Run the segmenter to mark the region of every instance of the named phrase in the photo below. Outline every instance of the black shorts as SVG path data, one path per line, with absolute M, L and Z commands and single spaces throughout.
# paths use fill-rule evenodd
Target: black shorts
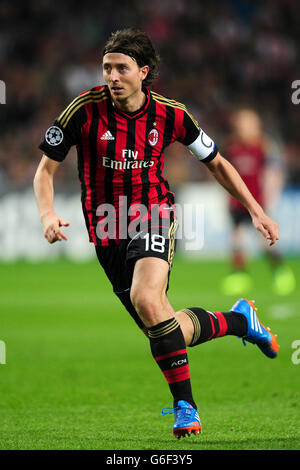
M 236 209 L 238 210 L 231 210 L 230 212 L 230 216 L 234 227 L 236 227 L 242 224 L 250 224 L 251 222 L 251 218 L 248 212 L 247 211 Z
M 143 328 L 143 324 L 130 300 L 130 290 L 132 281 L 135 262 L 139 259 L 147 257 L 156 257 L 167 261 L 169 265 L 169 277 L 172 266 L 175 249 L 175 234 L 177 227 L 177 221 L 174 213 L 171 209 L 169 221 L 165 218 L 159 217 L 159 222 L 152 225 L 150 220 L 144 229 L 134 236 L 120 241 L 119 245 L 105 246 L 96 246 L 96 253 L 99 261 L 112 285 L 114 293 L 117 295 L 127 310 L 136 322 L 139 327 Z M 169 286 L 168 281 L 167 291 Z

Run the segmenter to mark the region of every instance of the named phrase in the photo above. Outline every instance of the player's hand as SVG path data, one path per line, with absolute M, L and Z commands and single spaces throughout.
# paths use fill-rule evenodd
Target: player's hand
M 50 244 L 51 244 L 57 241 L 68 240 L 67 236 L 64 233 L 61 229 L 62 225 L 66 227 L 70 225 L 68 222 L 54 214 L 49 214 L 42 217 L 42 221 L 44 236 Z
M 269 245 L 271 246 L 279 239 L 278 224 L 275 222 L 263 212 L 262 214 L 256 215 L 252 215 L 252 221 L 255 228 L 262 233 L 262 234 L 266 239 L 270 241 Z

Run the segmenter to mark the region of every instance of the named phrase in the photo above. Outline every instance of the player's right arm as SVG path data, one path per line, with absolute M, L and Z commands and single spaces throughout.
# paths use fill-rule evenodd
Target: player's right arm
M 53 205 L 54 193 L 54 186 L 53 184 L 54 176 L 61 162 L 56 161 L 49 158 L 44 154 L 37 169 L 34 179 L 33 186 L 42 225 L 44 235 L 48 242 L 52 244 L 57 241 L 67 240 L 67 237 L 60 227 L 64 226 L 69 226 L 69 222 L 68 222 L 56 215 Z
M 66 157 L 71 147 L 79 142 L 80 138 L 80 131 L 82 126 L 86 120 L 86 113 L 83 106 L 89 97 L 89 93 L 87 92 L 80 95 L 72 101 L 69 105 L 46 131 L 44 138 L 39 147 L 44 152 L 34 178 L 34 191 L 45 237 L 49 243 L 53 243 L 57 241 L 68 240 L 61 227 L 70 225 L 70 224 L 55 213 L 53 205 L 54 193 L 54 187 L 53 182 L 55 173 L 60 165 Z

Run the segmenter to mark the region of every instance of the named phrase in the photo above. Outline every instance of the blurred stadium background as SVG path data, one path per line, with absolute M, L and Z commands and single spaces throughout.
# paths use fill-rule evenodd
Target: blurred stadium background
M 154 402 L 168 396 L 161 381 L 161 395 L 157 395 L 156 384 L 160 379 L 148 356 L 143 356 L 144 344 L 110 292 L 108 282 L 97 267 L 93 248 L 89 245 L 81 209 L 75 150 L 70 154 L 57 173 L 55 207 L 58 214 L 72 223 L 66 231 L 70 241 L 50 246 L 44 240 L 33 195 L 32 180 L 41 156 L 38 146 L 45 131 L 55 118 L 78 93 L 103 82 L 100 51 L 109 34 L 116 29 L 130 26 L 142 28 L 150 35 L 162 58 L 160 78 L 152 89 L 184 103 L 218 145 L 221 152 L 229 130 L 229 115 L 236 106 L 250 106 L 260 114 L 266 131 L 279 146 L 284 178 L 284 188 L 274 213 L 281 230 L 280 248 L 293 268 L 299 284 L 300 224 L 300 161 L 299 106 L 292 103 L 292 82 L 300 78 L 299 52 L 300 4 L 298 0 L 228 0 L 209 2 L 194 0 L 110 1 L 78 1 L 26 0 L 0 3 L 0 79 L 6 83 L 6 104 L 0 105 L 0 251 L 2 329 L 0 336 L 7 344 L 7 366 L 0 366 L 6 386 L 1 392 L 3 422 L 0 448 L 96 448 L 123 448 L 172 448 L 167 440 L 152 442 L 145 429 L 128 417 L 129 441 L 114 441 L 113 434 L 93 435 L 96 417 L 89 422 L 100 399 L 109 406 L 125 401 L 124 396 L 133 397 L 125 380 L 119 382 L 119 395 L 109 381 L 117 373 L 115 352 L 107 353 L 100 377 L 98 362 L 104 358 L 99 349 L 99 334 L 105 333 L 102 345 L 110 346 L 110 330 L 120 325 L 130 340 L 130 347 L 121 333 L 114 339 L 132 360 L 127 376 L 133 386 L 137 371 L 148 363 L 152 385 L 141 375 L 138 379 Z M 299 312 L 300 298 L 297 290 L 284 300 L 272 297 L 267 272 L 259 259 L 253 267 L 257 282 L 255 294 L 262 304 L 268 319 L 280 329 L 283 345 L 282 362 L 277 364 L 278 381 L 274 382 L 269 365 L 253 357 L 256 369 L 241 363 L 235 373 L 226 362 L 222 367 L 221 377 L 216 375 L 214 359 L 223 357 L 221 342 L 203 349 L 210 381 L 205 382 L 205 373 L 195 380 L 195 386 L 204 384 L 210 396 L 206 405 L 221 400 L 214 416 L 211 409 L 205 412 L 216 440 L 206 442 L 206 448 L 255 447 L 299 448 L 299 411 L 299 370 L 291 362 L 291 342 L 300 338 Z M 204 210 L 204 242 L 200 249 L 185 254 L 178 245 L 178 272 L 174 266 L 174 288 L 171 298 L 179 306 L 200 301 L 208 307 L 213 302 L 218 310 L 228 301 L 215 287 L 228 270 L 229 249 L 231 245 L 227 198 L 205 170 L 182 146 L 175 144 L 166 153 L 166 174 L 179 202 L 202 203 Z M 267 420 L 270 433 L 263 442 L 256 439 L 257 428 L 250 428 L 250 440 L 245 437 L 249 428 L 241 429 L 233 408 L 228 407 L 232 396 L 230 374 L 241 393 L 240 413 L 245 413 L 246 387 L 259 405 L 262 421 Z M 247 249 L 254 255 L 259 254 L 259 243 L 250 231 Z M 270 417 L 275 409 L 280 430 L 288 433 L 273 443 L 273 436 L 278 430 Z M 232 361 L 236 360 L 238 347 L 225 340 L 223 345 Z M 225 438 L 221 431 L 227 412 L 232 428 Z M 113 418 L 116 431 L 124 416 L 118 414 Z M 233 444 L 231 430 L 239 431 L 240 441 Z M 70 440 L 66 439 L 60 423 L 61 418 L 68 429 Z M 151 419 L 152 408 L 147 407 L 144 423 Z M 243 382 L 238 373 L 246 369 L 248 379 Z M 104 307 L 111 315 L 99 316 L 98 311 Z M 136 350 L 140 346 L 140 358 L 135 370 Z M 255 424 L 256 409 L 247 410 Z M 264 378 L 254 375 L 261 366 Z M 136 429 L 145 439 L 135 440 Z M 78 424 L 72 423 L 74 409 Z M 284 400 L 289 410 L 281 408 Z M 82 316 L 83 302 L 85 309 L 84 322 Z M 79 341 L 81 345 L 80 357 L 77 347 Z
M 1 105 L 0 122 L 1 147 L 0 152 L 0 211 L 1 215 L 0 238 L 0 258 L 10 260 L 21 257 L 37 259 L 57 255 L 62 252 L 73 258 L 94 256 L 87 243 L 79 206 L 75 150 L 66 160 L 56 177 L 57 205 L 64 204 L 63 215 L 71 218 L 72 230 L 70 246 L 47 247 L 41 235 L 38 217 L 32 197 L 32 179 L 41 155 L 37 147 L 50 123 L 78 93 L 102 82 L 100 50 L 111 31 L 128 25 L 142 28 L 150 35 L 162 58 L 160 79 L 152 88 L 185 103 L 207 133 L 215 139 L 221 151 L 229 129 L 229 115 L 234 106 L 250 106 L 255 108 L 262 117 L 265 129 L 280 146 L 285 175 L 285 192 L 278 216 L 281 227 L 281 248 L 293 254 L 300 252 L 300 164 L 299 107 L 291 101 L 293 81 L 300 77 L 299 62 L 299 27 L 300 5 L 296 0 L 281 0 L 260 2 L 229 0 L 205 4 L 196 0 L 172 0 L 145 2 L 133 1 L 112 3 L 104 0 L 98 3 L 88 0 L 82 3 L 67 0 L 58 6 L 56 2 L 31 0 L 20 2 L 1 2 L 0 11 L 1 22 L 0 47 L 1 78 L 6 84 L 6 105 Z M 205 204 L 207 200 L 207 182 L 211 192 L 212 182 L 204 166 L 199 164 L 181 145 L 173 145 L 166 154 L 166 173 L 172 186 L 176 191 L 188 182 L 196 183 L 201 194 L 194 197 Z M 226 214 L 226 197 L 218 192 L 212 221 L 210 209 L 206 211 L 206 242 L 198 256 L 215 253 L 215 240 L 219 240 L 219 252 L 225 253 L 229 242 Z

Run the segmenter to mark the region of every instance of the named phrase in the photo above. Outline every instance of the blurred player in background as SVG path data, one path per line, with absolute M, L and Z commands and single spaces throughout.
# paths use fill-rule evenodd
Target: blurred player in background
M 62 227 L 70 224 L 55 213 L 53 203 L 54 193 L 53 178 L 73 144 L 77 146 L 79 175 L 82 192 L 82 206 L 90 241 L 94 243 L 97 257 L 112 285 L 114 292 L 149 339 L 150 347 L 154 360 L 162 371 L 173 397 L 173 407 L 162 414 L 175 413 L 174 435 L 178 437 L 201 433 L 201 424 L 192 392 L 188 359 L 186 347 L 201 344 L 212 339 L 229 335 L 239 336 L 256 345 L 269 358 L 277 357 L 278 347 L 275 336 L 258 321 L 254 304 L 244 299 L 238 300 L 229 312 L 212 312 L 199 307 L 191 307 L 175 312 L 167 297 L 169 278 L 174 253 L 175 233 L 177 223 L 174 208 L 174 194 L 170 192 L 168 183 L 163 176 L 164 150 L 176 140 L 187 147 L 210 171 L 219 183 L 245 206 L 251 215 L 253 224 L 272 245 L 278 240 L 278 226 L 261 208 L 233 166 L 221 156 L 213 140 L 209 138 L 183 104 L 152 91 L 148 88 L 157 77 L 158 57 L 146 33 L 132 29 L 125 29 L 112 34 L 104 48 L 102 58 L 103 76 L 107 84 L 79 94 L 47 130 L 40 148 L 44 153 L 34 179 L 34 188 L 45 237 L 49 243 L 67 239 Z M 140 219 L 138 231 L 132 237 L 132 222 L 136 221 L 133 206 L 148 209 Z M 102 211 L 103 206 L 114 214 L 112 220 L 108 220 Z M 126 226 L 121 225 L 125 215 Z
M 279 200 L 284 182 L 284 169 L 279 147 L 271 138 L 264 133 L 261 119 L 257 112 L 249 108 L 239 108 L 232 113 L 230 122 L 232 132 L 225 146 L 224 151 L 227 157 L 237 170 L 256 199 L 269 213 L 273 213 Z M 251 224 L 251 219 L 247 210 L 237 199 L 230 197 L 229 204 L 229 210 L 232 227 L 232 235 L 231 239 L 232 245 L 232 272 L 222 282 L 222 292 L 228 295 L 242 295 L 249 291 L 253 285 L 252 278 L 247 270 L 248 264 L 245 231 Z M 272 269 L 273 285 L 274 292 L 279 295 L 287 295 L 295 289 L 295 278 L 291 268 L 284 263 L 282 256 L 278 250 L 262 247 Z

